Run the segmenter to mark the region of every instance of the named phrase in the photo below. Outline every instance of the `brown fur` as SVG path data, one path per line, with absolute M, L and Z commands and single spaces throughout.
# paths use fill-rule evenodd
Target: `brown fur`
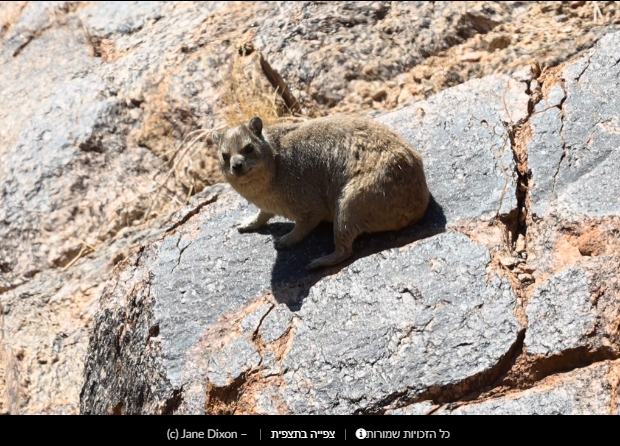
M 290 246 L 302 240 L 322 221 L 334 222 L 335 252 L 309 263 L 309 269 L 336 264 L 350 256 L 354 239 L 360 234 L 401 229 L 420 220 L 426 212 L 430 197 L 425 178 L 421 156 L 400 135 L 383 125 L 368 119 L 344 117 L 327 117 L 300 123 L 277 124 L 263 129 L 261 118 L 254 118 L 248 123 L 213 136 L 220 149 L 220 159 L 225 177 L 235 190 L 261 210 L 255 217 L 241 224 L 239 232 L 257 230 L 276 214 L 295 221 L 295 228 L 276 242 L 278 248 Z

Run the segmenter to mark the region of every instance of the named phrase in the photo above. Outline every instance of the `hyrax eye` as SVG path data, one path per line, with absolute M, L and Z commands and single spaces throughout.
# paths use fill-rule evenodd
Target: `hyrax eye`
M 244 147 L 242 152 L 246 155 L 252 153 L 254 150 L 254 148 L 252 144 L 249 144 Z
M 225 163 L 228 163 L 230 159 L 230 155 L 228 154 L 222 154 L 222 158 Z

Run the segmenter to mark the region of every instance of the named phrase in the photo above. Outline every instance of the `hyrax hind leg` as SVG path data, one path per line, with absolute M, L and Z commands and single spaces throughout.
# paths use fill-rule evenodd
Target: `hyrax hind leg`
M 237 229 L 240 233 L 244 233 L 254 231 L 259 229 L 267 223 L 274 215 L 274 214 L 260 210 L 257 214 L 253 216 L 248 219 L 241 222 Z
M 286 248 L 298 243 L 306 237 L 312 230 L 316 228 L 323 219 L 323 215 L 308 215 L 305 217 L 295 221 L 295 226 L 290 232 L 276 240 L 276 248 Z
M 335 251 L 331 254 L 319 258 L 313 261 L 308 265 L 308 269 L 316 269 L 321 267 L 334 265 L 348 258 L 352 253 L 352 248 L 354 240 L 364 230 L 360 226 L 360 216 L 363 220 L 363 216 L 358 215 L 360 211 L 359 207 L 361 203 L 356 199 L 350 196 L 345 195 L 338 203 L 334 217 L 334 237 Z

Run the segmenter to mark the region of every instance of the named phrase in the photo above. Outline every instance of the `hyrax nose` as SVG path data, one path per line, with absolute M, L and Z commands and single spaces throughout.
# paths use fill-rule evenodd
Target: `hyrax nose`
M 233 162 L 232 167 L 233 171 L 238 172 L 242 170 L 243 165 L 242 161 L 241 161 L 238 160 Z

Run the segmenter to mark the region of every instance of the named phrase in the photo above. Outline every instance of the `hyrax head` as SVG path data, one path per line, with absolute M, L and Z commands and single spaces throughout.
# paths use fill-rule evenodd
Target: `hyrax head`
M 262 135 L 263 125 L 261 118 L 255 117 L 246 124 L 227 130 L 221 134 L 217 132 L 213 133 L 212 137 L 220 152 L 220 164 L 227 181 L 231 183 L 242 184 L 261 178 L 266 178 L 273 160 L 270 147 Z

